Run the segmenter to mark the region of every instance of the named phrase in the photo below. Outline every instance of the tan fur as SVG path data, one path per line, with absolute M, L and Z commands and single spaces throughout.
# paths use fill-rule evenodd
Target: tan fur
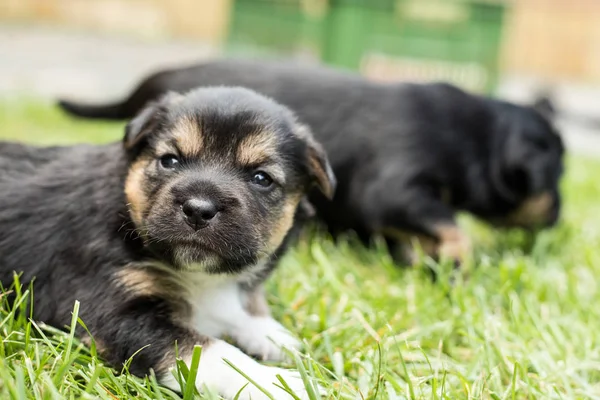
M 185 289 L 177 276 L 170 271 L 167 271 L 150 266 L 138 265 L 131 265 L 120 270 L 115 273 L 114 277 L 117 283 L 126 290 L 129 295 L 133 297 L 144 297 L 153 296 L 168 300 L 174 305 L 178 305 L 177 317 L 185 321 L 185 317 L 190 310 L 185 298 L 186 294 Z
M 327 165 L 322 162 L 325 156 L 325 152 L 321 144 L 317 143 L 312 136 L 311 130 L 308 126 L 298 123 L 295 126 L 294 134 L 308 143 L 309 159 L 309 166 L 321 190 L 326 197 L 330 199 L 333 198 L 335 189 L 334 187 L 335 177 L 330 175 L 331 171 L 327 170 Z
M 269 248 L 266 250 L 270 253 L 276 250 L 281 244 L 286 235 L 292 226 L 294 221 L 295 212 L 302 197 L 302 194 L 297 194 L 295 195 L 291 195 L 286 198 L 280 215 L 278 219 L 274 221 L 270 228 Z
M 156 145 L 155 149 L 157 149 L 155 151 L 158 156 L 163 156 L 168 154 L 172 154 L 176 155 L 178 153 L 178 149 L 174 147 L 171 143 L 164 141 L 159 141 Z
M 471 253 L 471 243 L 469 238 L 462 232 L 458 226 L 449 224 L 442 224 L 434 227 L 434 231 L 438 239 L 424 235 L 402 231 L 394 228 L 387 228 L 382 230 L 382 234 L 386 236 L 391 237 L 405 244 L 410 245 L 407 249 L 406 255 L 410 262 L 414 264 L 418 261 L 419 256 L 416 247 L 420 248 L 425 255 L 435 258 L 445 258 L 462 261 Z
M 548 220 L 553 204 L 553 199 L 551 193 L 545 192 L 534 196 L 533 196 L 523 202 L 518 209 L 510 214 L 504 221 L 508 225 L 528 227 L 532 227 L 536 225 L 544 225 Z
M 151 160 L 147 158 L 140 158 L 131 165 L 125 184 L 125 193 L 129 207 L 130 214 L 134 223 L 141 228 L 143 216 L 148 206 L 148 200 L 144 192 L 144 184 L 145 178 L 144 174 L 145 168 L 150 164 Z
M 204 138 L 200 127 L 196 122 L 186 118 L 178 121 L 177 124 L 172 132 L 172 134 L 182 155 L 190 158 L 199 156 L 204 148 Z
M 162 294 L 164 291 L 158 279 L 147 269 L 133 267 L 120 270 L 115 274 L 117 279 L 121 285 L 128 289 L 132 293 L 138 296 L 152 296 Z
M 85 335 L 81 337 L 81 341 L 86 347 L 91 348 L 93 343 L 95 344 L 96 352 L 99 355 L 103 355 L 107 350 L 106 346 L 103 343 L 103 342 L 97 339 L 92 339 L 92 337 L 87 334 L 85 334 Z
M 420 234 L 408 232 L 393 228 L 388 227 L 381 230 L 381 234 L 394 239 L 403 244 L 404 255 L 411 264 L 416 264 L 419 260 L 419 254 L 416 248 L 418 248 L 426 255 L 436 257 L 437 255 L 438 242 L 433 238 Z
M 259 317 L 270 316 L 270 309 L 266 299 L 265 291 L 263 285 L 258 285 L 258 286 L 249 291 L 246 292 L 246 296 L 244 304 L 244 308 L 250 315 Z
M 328 174 L 323 165 L 319 160 L 318 156 L 315 150 L 312 150 L 309 159 L 309 164 L 311 171 L 313 171 L 315 177 L 321 190 L 326 197 L 330 199 L 334 196 L 334 189 L 332 183 Z
M 276 136 L 268 132 L 259 132 L 259 133 L 245 137 L 239 145 L 237 149 L 236 158 L 239 164 L 244 165 L 259 165 L 267 160 L 277 154 L 277 141 Z
M 440 257 L 462 261 L 471 253 L 471 242 L 468 236 L 463 233 L 457 225 L 437 225 L 434 230 L 439 238 L 439 245 L 437 251 Z

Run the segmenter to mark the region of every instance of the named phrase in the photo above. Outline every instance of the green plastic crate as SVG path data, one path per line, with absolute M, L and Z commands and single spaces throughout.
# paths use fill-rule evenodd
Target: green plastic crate
M 268 53 L 287 55 L 303 54 L 337 66 L 358 70 L 375 79 L 396 80 L 443 80 L 453 82 L 474 91 L 487 92 L 492 91 L 497 81 L 499 52 L 503 22 L 506 9 L 502 3 L 447 0 L 330 0 L 326 9 L 316 14 L 307 13 L 301 0 L 237 0 L 234 4 L 228 43 L 231 51 L 259 54 Z
M 228 38 L 228 47 L 231 52 L 258 55 L 262 53 L 270 53 L 288 55 L 302 54 L 312 58 L 321 59 L 322 47 L 327 27 L 322 18 L 314 18 L 302 12 L 299 0 L 235 0 Z

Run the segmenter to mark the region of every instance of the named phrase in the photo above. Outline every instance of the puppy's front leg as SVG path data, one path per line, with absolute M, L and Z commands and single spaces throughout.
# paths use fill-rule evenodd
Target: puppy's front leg
M 221 340 L 201 335 L 172 321 L 166 309 L 144 300 L 139 300 L 146 305 L 136 304 L 135 312 L 129 312 L 127 316 L 120 315 L 111 317 L 96 336 L 103 346 L 103 355 L 114 365 L 122 364 L 133 356 L 130 371 L 138 375 L 143 375 L 154 369 L 160 383 L 174 390 L 181 391 L 179 384 L 173 375 L 175 364 L 175 342 L 181 357 L 189 367 L 194 345 L 202 345 L 202 352 L 195 384 L 200 392 L 208 388 L 227 399 L 233 399 L 242 390 L 239 399 L 268 399 L 269 397 L 224 361 L 227 360 L 246 374 L 259 385 L 268 391 L 277 399 L 291 399 L 292 397 L 275 385 L 280 385 L 277 375 L 281 376 L 300 398 L 306 398 L 306 391 L 300 376 L 296 372 L 262 365 L 233 346 Z
M 265 360 L 281 361 L 288 357 L 284 349 L 296 350 L 301 348 L 301 342 L 293 336 L 293 334 L 271 316 L 270 309 L 266 300 L 264 289 L 262 285 L 251 287 L 240 287 L 240 294 L 244 311 L 249 315 L 249 325 L 250 329 L 240 331 L 236 339 L 248 352 Z
M 291 333 L 270 315 L 268 306 L 261 286 L 246 288 L 235 282 L 230 282 L 221 286 L 204 290 L 195 301 L 195 305 L 198 330 L 204 332 L 209 332 L 216 336 L 226 335 L 231 337 L 244 351 L 263 360 L 276 361 L 282 361 L 287 357 L 284 348 L 291 349 L 299 349 L 302 345 Z

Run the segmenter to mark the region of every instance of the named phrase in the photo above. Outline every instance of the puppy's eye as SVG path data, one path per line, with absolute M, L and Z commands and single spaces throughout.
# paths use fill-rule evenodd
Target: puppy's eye
M 168 154 L 163 156 L 162 156 L 159 161 L 161 166 L 162 167 L 166 169 L 174 169 L 178 167 L 180 163 L 178 157 L 172 154 Z
M 256 185 L 261 187 L 266 188 L 270 187 L 273 183 L 273 181 L 271 177 L 266 173 L 262 171 L 258 171 L 253 173 L 251 180 L 252 183 Z

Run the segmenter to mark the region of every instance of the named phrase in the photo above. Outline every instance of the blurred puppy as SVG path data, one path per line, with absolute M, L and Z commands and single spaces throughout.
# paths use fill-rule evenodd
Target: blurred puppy
M 148 102 L 168 90 L 183 91 L 199 85 L 239 85 L 248 87 L 270 96 L 293 109 L 313 130 L 328 152 L 339 186 L 332 203 L 317 193 L 311 197 L 320 217 L 334 231 L 353 229 L 366 239 L 373 233 L 382 233 L 392 246 L 416 238 L 427 254 L 461 260 L 469 253 L 469 240 L 454 223 L 456 210 L 468 211 L 496 225 L 535 228 L 551 225 L 558 219 L 560 207 L 559 181 L 563 168 L 563 143 L 548 118 L 552 107 L 525 107 L 473 95 L 446 84 L 383 84 L 370 82 L 356 75 L 321 67 L 306 67 L 289 64 L 231 60 L 210 62 L 192 67 L 160 72 L 144 80 L 126 100 L 112 104 L 95 106 L 61 101 L 62 108 L 75 115 L 91 118 L 121 119 L 131 116 Z
M 0 182 L 0 281 L 5 288 L 12 284 L 13 272 L 22 273 L 21 282 L 34 282 L 34 318 L 61 328 L 69 323 L 75 299 L 81 301 L 81 315 L 105 359 L 117 367 L 133 356 L 130 372 L 142 375 L 153 369 L 162 383 L 178 391 L 179 385 L 171 371 L 175 364 L 175 343 L 183 360 L 189 365 L 194 344 L 204 346 L 196 384 L 200 390 L 206 385 L 230 400 L 247 384 L 239 399 L 267 399 L 266 395 L 223 361 L 227 359 L 278 398 L 292 398 L 274 385 L 280 383 L 275 375 L 280 374 L 302 398 L 307 397 L 301 378 L 291 371 L 261 365 L 245 354 L 219 338 L 226 335 L 248 354 L 270 360 L 282 360 L 282 347 L 297 348 L 299 342 L 270 315 L 261 287 L 283 251 L 301 198 L 314 183 L 330 198 L 336 184 L 323 150 L 288 109 L 249 90 L 237 88 L 205 88 L 184 95 L 170 94 L 148 104 L 127 126 L 123 144 L 43 148 L 0 142 L 0 164 L 4 170 Z

